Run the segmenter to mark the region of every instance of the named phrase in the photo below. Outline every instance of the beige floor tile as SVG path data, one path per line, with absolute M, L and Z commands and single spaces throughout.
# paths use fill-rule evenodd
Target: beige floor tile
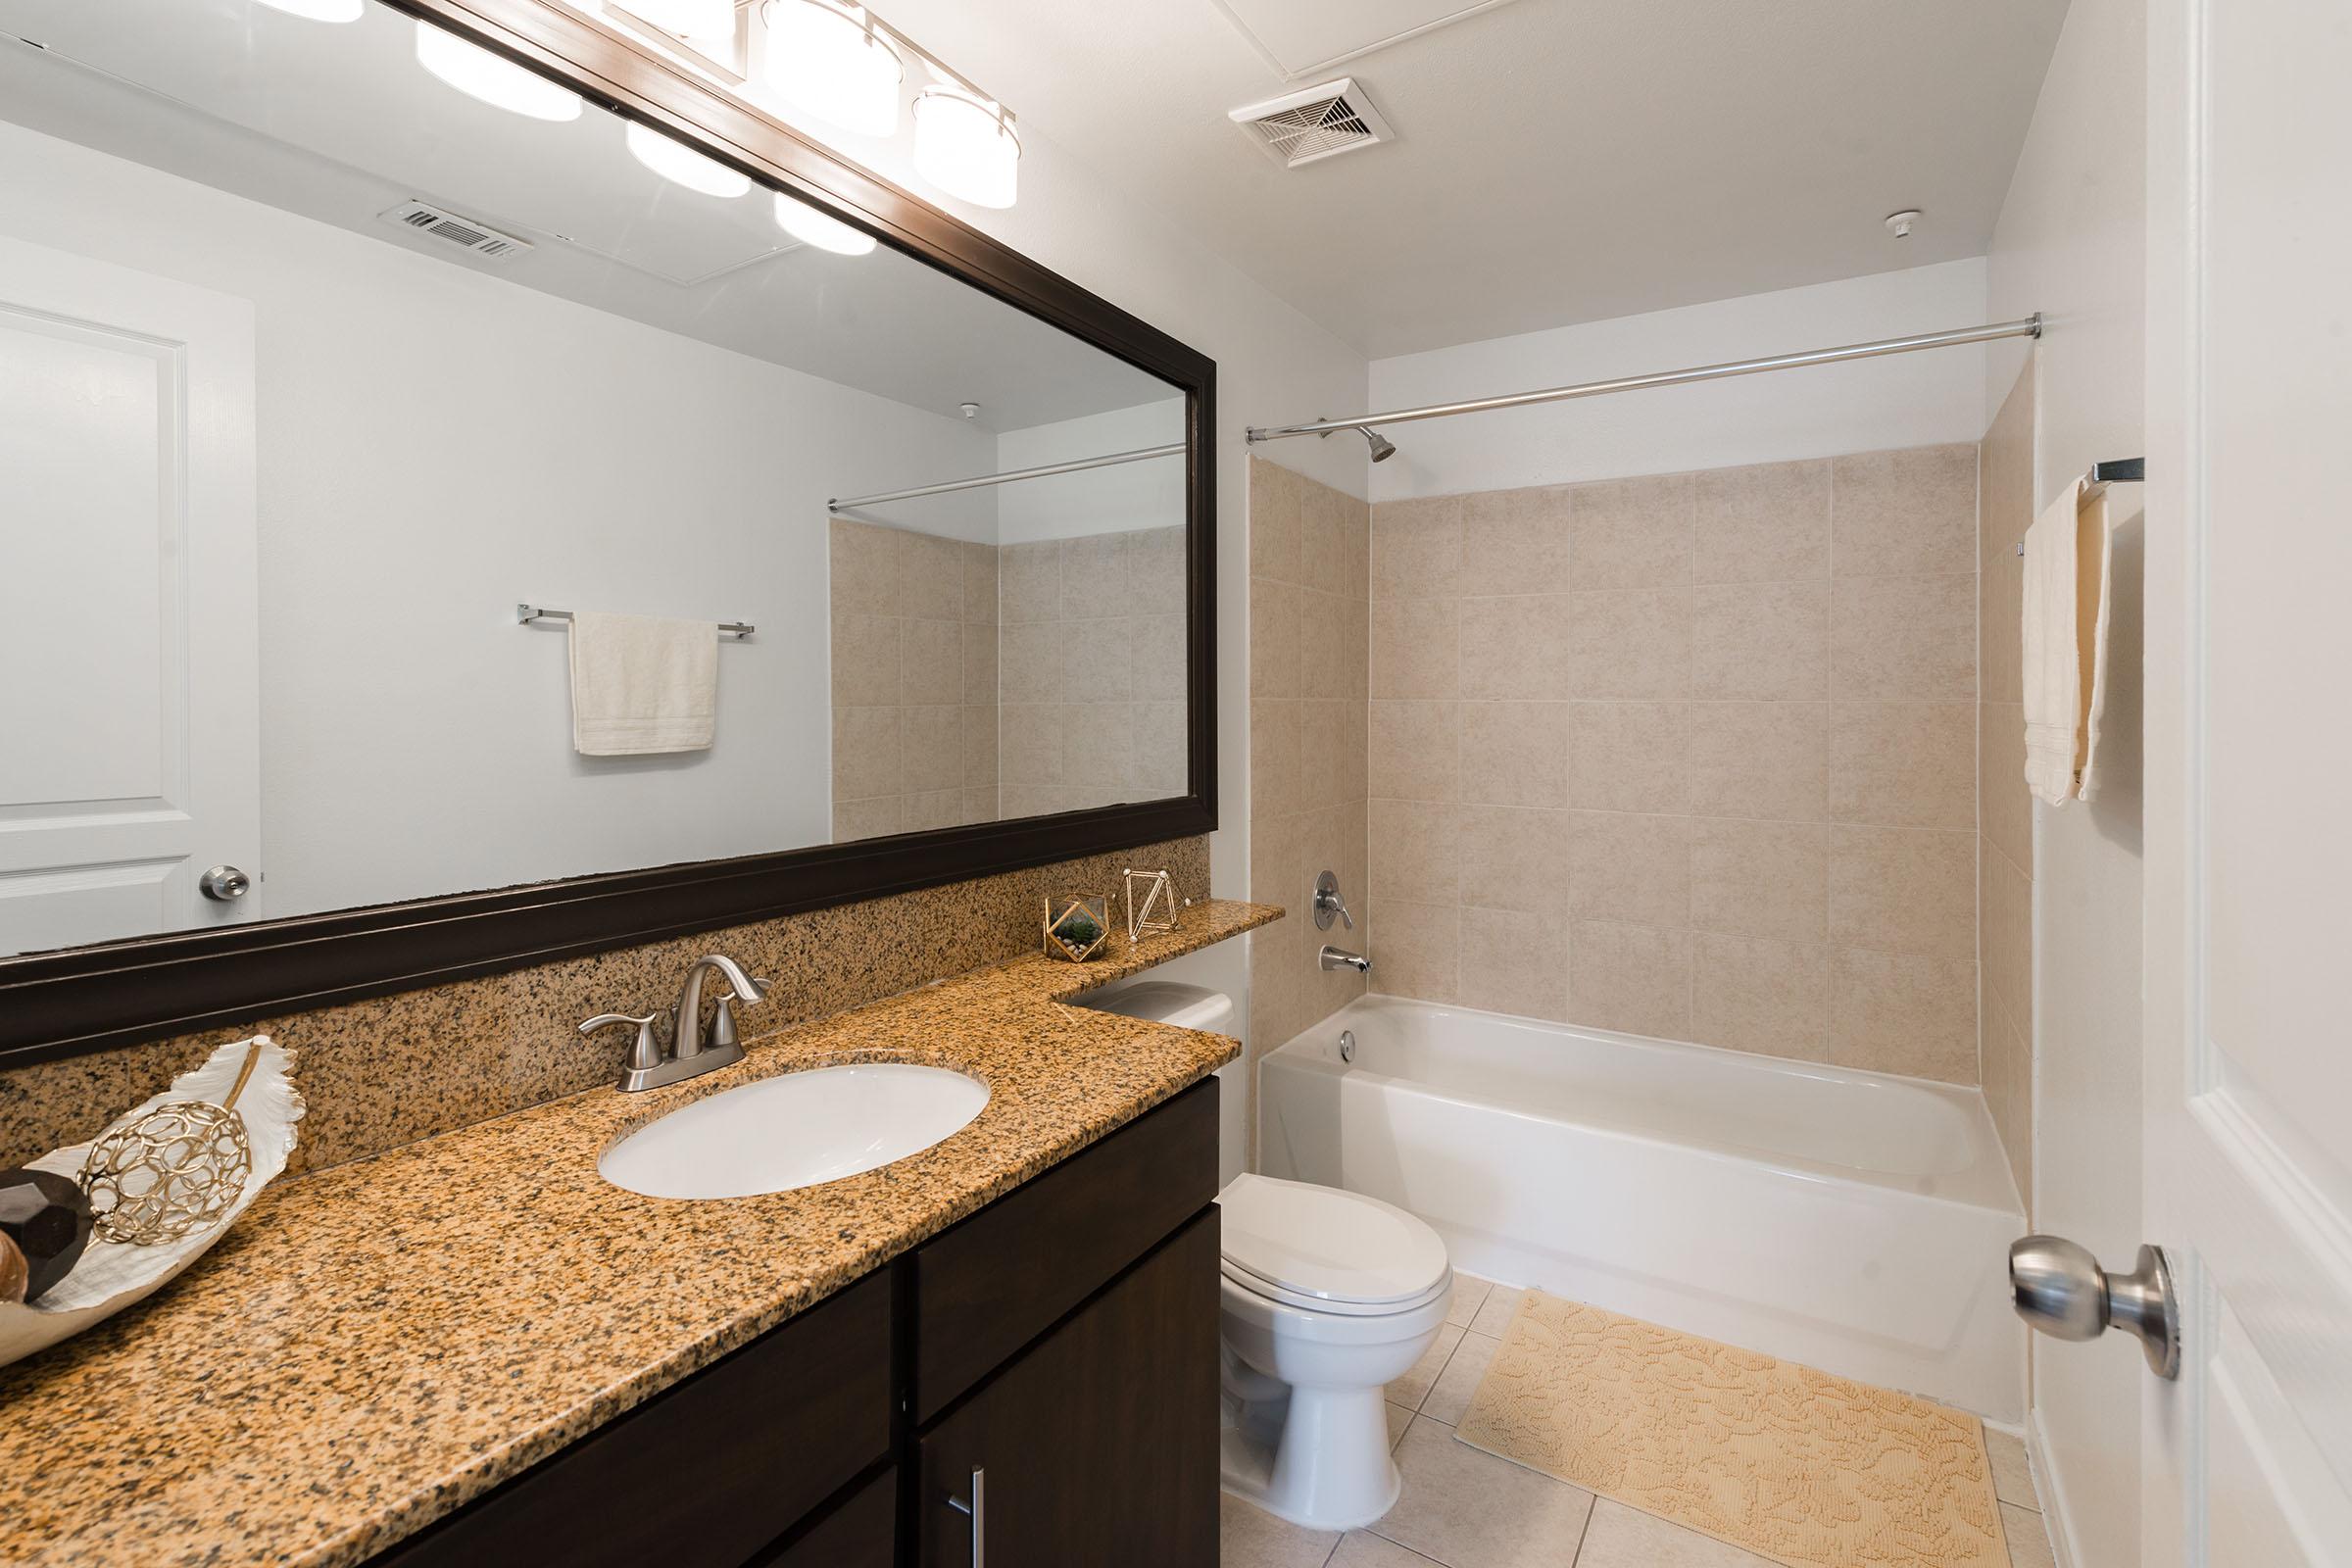
M 1418 1417 L 1396 1451 L 1403 1489 L 1396 1506 L 1373 1528 L 1378 1535 L 1453 1568 L 1571 1568 L 1594 1499 L 1590 1493 L 1456 1442 L 1452 1427 Z
M 1996 1496 L 2000 1501 L 2039 1512 L 2040 1506 L 2032 1477 L 2027 1448 L 2022 1439 L 1987 1427 L 1984 1434 Z
M 2032 1510 L 2003 1502 L 2000 1508 L 2003 1530 L 2008 1539 L 2011 1568 L 2055 1568 L 2055 1557 L 2049 1541 L 2043 1516 Z
M 1354 1532 L 1346 1536 L 1330 1560 L 1331 1568 L 1432 1568 L 1434 1560 L 1367 1532 Z
M 1220 1568 L 1322 1568 L 1340 1540 L 1339 1532 L 1311 1531 L 1284 1521 L 1234 1495 L 1220 1493 Z
M 1424 1400 L 1421 1413 L 1449 1425 L 1458 1424 L 1475 1391 L 1501 1343 L 1498 1338 L 1477 1333 L 1466 1333 Z
M 1383 1401 L 1387 1418 L 1389 1446 L 1393 1451 L 1414 1418 L 1415 1411 L 1392 1401 Z
M 1471 1332 L 1497 1339 L 1502 1336 L 1524 1294 L 1521 1290 L 1497 1285 L 1469 1325 Z
M 1604 1498 L 1596 1501 L 1575 1568 L 1771 1568 L 1769 1560 L 1636 1509 Z
M 1457 1271 L 1446 1322 L 1467 1328 L 1494 1287 L 1493 1282 Z
M 1417 1412 L 1466 1331 L 1450 1323 L 1441 1326 L 1431 1347 L 1414 1366 L 1387 1387 L 1387 1398 Z

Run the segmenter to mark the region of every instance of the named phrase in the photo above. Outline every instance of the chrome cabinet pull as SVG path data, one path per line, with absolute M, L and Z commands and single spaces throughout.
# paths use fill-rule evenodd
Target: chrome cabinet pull
M 971 1524 L 971 1568 L 985 1568 L 986 1558 L 985 1536 L 985 1469 L 976 1465 L 970 1472 L 969 1500 L 951 1495 L 947 1504 L 953 1509 L 969 1517 Z

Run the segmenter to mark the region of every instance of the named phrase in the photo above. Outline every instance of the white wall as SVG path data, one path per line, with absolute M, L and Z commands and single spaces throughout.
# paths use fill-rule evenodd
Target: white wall
M 1372 470 L 1371 499 L 1378 501 L 1699 469 L 1978 439 L 1983 433 L 1984 348 L 1969 346 L 1396 425 L 1385 431 L 1400 450 Z M 1409 408 L 1976 324 L 1985 320 L 1984 263 L 1964 261 L 1524 334 L 1373 362 L 1370 409 Z M 1336 438 L 1284 441 L 1263 449 L 1286 463 L 1298 448 L 1343 444 Z M 1285 418 L 1314 415 L 1320 409 L 1295 405 Z
M 2141 1240 L 2140 1054 L 2141 926 L 2140 593 L 2144 553 L 2136 486 L 2109 492 L 2117 518 L 2113 681 L 2101 742 L 2102 794 L 2094 803 L 2035 808 L 2035 1223 L 2123 1265 Z M 2098 460 L 2143 455 L 2146 167 L 2144 13 L 2138 0 L 2073 0 L 1988 254 L 1988 306 L 1997 318 L 2043 312 L 2048 330 L 2035 348 L 2037 508 Z M 2034 1415 L 2054 1531 L 2071 1568 L 2139 1564 L 2138 1478 L 2142 1358 L 2124 1335 L 2092 1344 L 2033 1340 Z M 2026 358 L 2019 345 L 1996 345 L 1983 393 L 1988 419 Z
M 998 542 L 1011 544 L 1183 525 L 1187 464 L 1180 454 L 1009 484 L 998 490 Z M 1160 446 L 1185 440 L 1185 400 L 1180 398 L 1003 432 L 997 442 L 999 469 L 1009 470 Z
M 918 473 L 987 471 L 996 454 L 986 431 L 580 306 L 0 122 L 1 231 L 253 300 L 257 311 L 265 908 L 271 915 L 826 841 L 829 745 L 825 499 L 848 464 Z M 515 602 L 755 621 L 754 641 L 720 644 L 718 738 L 712 751 L 653 760 L 581 759 L 570 748 L 564 638 L 559 626 L 516 626 Z M 994 497 L 981 491 L 940 507 L 965 536 L 993 534 Z

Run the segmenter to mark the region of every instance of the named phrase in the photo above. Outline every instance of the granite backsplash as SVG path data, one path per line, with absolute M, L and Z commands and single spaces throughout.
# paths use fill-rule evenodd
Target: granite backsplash
M 1201 900 L 1209 893 L 1207 840 L 1194 837 L 792 915 L 301 1013 L 257 1018 L 193 1034 L 0 1071 L 0 1163 L 13 1165 L 93 1136 L 122 1110 L 161 1089 L 221 1043 L 266 1032 L 296 1053 L 295 1078 L 310 1105 L 288 1174 L 319 1170 L 614 1081 L 628 1047 L 628 1030 L 582 1039 L 574 1026 L 599 1011 L 646 1013 L 673 1003 L 688 962 L 707 953 L 724 952 L 775 984 L 764 1003 L 739 1014 L 748 1041 L 1033 950 L 1039 941 L 1043 898 L 1052 891 L 1116 890 L 1122 867 L 1170 868 L 1180 897 Z

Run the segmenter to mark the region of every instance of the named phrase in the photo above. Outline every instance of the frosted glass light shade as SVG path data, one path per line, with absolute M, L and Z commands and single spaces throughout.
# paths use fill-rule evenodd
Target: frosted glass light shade
M 260 0 L 265 4 L 285 13 L 310 20 L 330 23 L 349 23 L 358 20 L 363 13 L 365 0 Z
M 420 65 L 445 83 L 487 104 L 531 118 L 553 122 L 574 121 L 582 114 L 582 102 L 578 95 L 465 39 L 421 21 L 416 24 L 416 55 Z
M 779 192 L 774 196 L 774 216 L 779 226 L 795 238 L 808 245 L 845 256 L 859 256 L 871 253 L 877 246 L 874 237 L 792 196 Z
M 748 175 L 723 166 L 643 123 L 629 122 L 624 135 L 629 152 L 645 167 L 665 179 L 713 197 L 732 198 L 746 194 L 752 186 Z
M 922 177 L 948 194 L 982 207 L 1009 208 L 1017 201 L 1018 136 L 1000 111 L 959 90 L 934 86 L 917 95 L 913 111 L 916 132 L 914 164 Z
M 628 12 L 668 32 L 686 37 L 704 39 L 729 39 L 735 35 L 735 0 L 619 0 Z
M 771 0 L 765 13 L 769 29 L 763 74 L 769 85 L 791 103 L 842 128 L 869 135 L 888 136 L 897 130 L 904 65 L 894 46 L 867 28 L 862 10 L 846 10 L 826 0 Z

